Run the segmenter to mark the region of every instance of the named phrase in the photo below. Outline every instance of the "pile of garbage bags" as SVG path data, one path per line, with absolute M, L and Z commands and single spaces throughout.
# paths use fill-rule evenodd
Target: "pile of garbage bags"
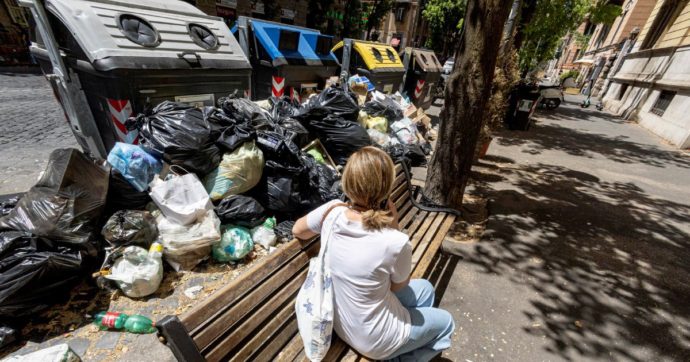
M 425 164 L 432 132 L 424 114 L 402 98 L 371 92 L 368 100 L 333 86 L 299 104 L 287 98 L 274 98 L 256 103 L 233 94 L 219 100 L 218 107 L 197 107 L 166 101 L 128 120 L 126 127 L 139 133 L 136 144 L 115 143 L 106 160 L 95 160 L 74 149 L 58 149 L 51 154 L 47 168 L 37 183 L 26 194 L 0 202 L 0 318 L 15 318 L 33 314 L 66 296 L 74 285 L 91 274 L 100 288 L 118 289 L 131 298 L 142 298 L 155 293 L 163 279 L 165 269 L 190 270 L 209 258 L 219 263 L 235 263 L 247 258 L 257 247 L 272 251 L 276 244 L 290 240 L 294 220 L 327 201 L 344 197 L 340 185 L 340 171 L 350 155 L 364 146 L 375 145 L 386 150 L 396 159 L 419 165 Z

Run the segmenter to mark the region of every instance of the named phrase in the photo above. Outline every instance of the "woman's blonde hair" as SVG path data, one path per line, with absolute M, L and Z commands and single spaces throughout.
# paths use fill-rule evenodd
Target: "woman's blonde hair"
M 354 209 L 361 212 L 363 225 L 366 230 L 379 230 L 392 224 L 393 216 L 384 203 L 388 198 L 392 190 L 395 177 L 394 163 L 390 157 L 383 151 L 377 148 L 368 146 L 357 151 L 350 156 L 345 167 L 342 178 L 342 189 L 351 201 Z

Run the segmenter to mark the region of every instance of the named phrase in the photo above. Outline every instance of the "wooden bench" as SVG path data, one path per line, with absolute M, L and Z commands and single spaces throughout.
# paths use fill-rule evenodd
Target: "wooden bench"
M 299 335 L 294 308 L 294 301 L 306 275 L 309 259 L 317 254 L 320 246 L 318 239 L 307 241 L 293 240 L 285 244 L 246 271 L 236 279 L 187 312 L 179 316 L 167 316 L 157 323 L 162 338 L 179 361 L 245 361 L 249 360 L 266 361 L 308 361 L 303 352 L 303 344 Z M 401 166 L 397 164 L 395 185 L 392 198 L 398 208 L 401 229 L 409 235 L 413 248 L 413 269 L 412 278 L 419 278 L 425 275 L 456 217 L 454 213 L 427 211 L 419 208 L 412 202 L 416 195 L 415 188 L 410 186 L 409 177 Z M 361 358 L 335 335 L 326 361 Z

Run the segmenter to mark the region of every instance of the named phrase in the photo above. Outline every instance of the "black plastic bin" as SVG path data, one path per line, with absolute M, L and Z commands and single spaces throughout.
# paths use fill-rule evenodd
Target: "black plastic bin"
M 519 84 L 510 96 L 506 118 L 506 122 L 510 130 L 528 130 L 531 122 L 531 118 L 535 111 L 540 100 L 541 96 L 539 89 L 533 86 L 524 84 Z

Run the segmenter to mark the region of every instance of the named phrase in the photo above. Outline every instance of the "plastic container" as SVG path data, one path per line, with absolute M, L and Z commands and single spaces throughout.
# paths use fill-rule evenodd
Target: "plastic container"
M 275 226 L 276 222 L 275 218 L 270 217 L 261 225 L 251 230 L 252 240 L 257 243 L 263 247 L 267 250 L 271 247 L 275 245 L 277 237 L 274 231 Z
M 406 71 L 405 75 L 405 79 L 402 92 L 405 93 L 416 107 L 424 109 L 428 109 L 433 103 L 433 89 L 440 80 L 442 70 L 442 66 L 433 51 L 424 49 L 412 48 L 405 48 L 402 56 Z
M 131 333 L 142 334 L 154 333 L 158 330 L 155 327 L 155 323 L 150 319 L 141 315 L 129 315 L 117 312 L 107 312 L 103 311 L 98 313 L 94 316 L 94 323 L 102 330 L 124 330 Z
M 348 65 L 347 70 L 349 75 L 358 75 L 367 77 L 376 90 L 389 94 L 393 94 L 399 90 L 405 73 L 405 69 L 397 52 L 389 45 L 381 43 L 370 42 L 361 40 L 345 39 L 334 46 L 333 51 L 340 63 L 341 67 Z M 343 48 L 350 46 L 349 52 Z M 348 53 L 350 58 L 345 58 Z

